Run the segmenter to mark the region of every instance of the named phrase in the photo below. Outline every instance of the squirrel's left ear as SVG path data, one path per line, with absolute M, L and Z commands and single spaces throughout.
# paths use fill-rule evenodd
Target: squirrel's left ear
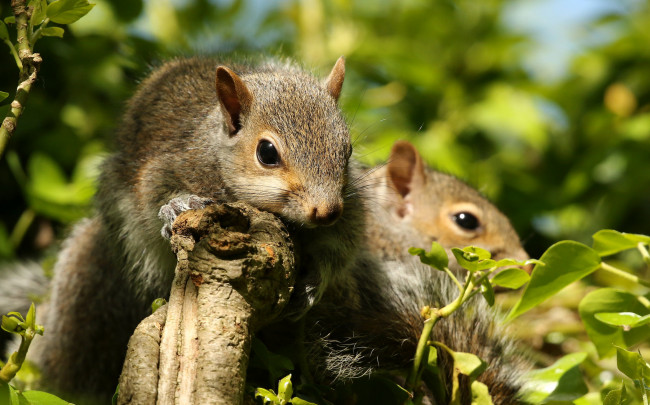
M 234 135 L 240 130 L 241 126 L 240 115 L 244 112 L 248 111 L 252 102 L 252 95 L 240 77 L 232 70 L 224 66 L 218 66 L 216 73 L 216 89 L 218 98 L 224 112 L 229 129 L 230 135 Z
M 342 55 L 337 61 L 325 82 L 325 86 L 330 95 L 334 98 L 335 101 L 338 101 L 341 91 L 344 79 L 345 73 L 345 60 Z
M 393 146 L 387 167 L 387 174 L 391 183 L 402 198 L 405 198 L 415 190 L 423 189 L 426 180 L 424 164 L 420 155 L 413 145 L 406 141 L 397 141 Z

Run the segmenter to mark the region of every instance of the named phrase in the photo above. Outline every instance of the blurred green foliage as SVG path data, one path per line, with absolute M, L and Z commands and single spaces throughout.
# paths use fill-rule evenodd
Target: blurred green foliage
M 537 257 L 556 240 L 571 239 L 591 245 L 591 234 L 605 228 L 650 235 L 650 42 L 650 3 L 646 0 L 599 0 L 601 13 L 591 13 L 578 30 L 581 36 L 598 33 L 597 40 L 570 42 L 575 38 L 562 38 L 575 48 L 562 73 L 550 79 L 534 73 L 535 64 L 560 57 L 552 52 L 529 58 L 542 48 L 543 34 L 517 29 L 541 18 L 552 21 L 572 7 L 583 7 L 589 1 L 517 0 L 387 0 L 380 2 L 353 0 L 91 0 L 97 5 L 82 19 L 66 28 L 63 38 L 42 38 L 35 48 L 44 57 L 40 72 L 7 153 L 0 161 L 0 261 L 17 257 L 39 256 L 62 237 L 70 223 L 91 212 L 94 182 L 102 156 L 109 152 L 125 101 L 151 67 L 175 55 L 232 53 L 291 56 L 324 75 L 339 55 L 346 55 L 346 81 L 341 103 L 351 126 L 357 157 L 370 164 L 385 160 L 395 139 L 408 139 L 416 145 L 431 166 L 461 177 L 487 195 L 510 217 L 531 256 Z M 563 312 L 551 329 L 543 318 L 527 318 L 524 338 L 553 355 L 582 348 L 574 339 L 558 339 L 572 334 L 571 315 Z M 14 94 L 19 72 L 7 47 L 0 43 L 0 91 L 10 95 L 0 102 L 0 113 L 3 117 Z M 515 25 L 507 22 L 513 12 L 539 3 L 555 3 L 555 15 L 530 15 Z M 575 310 L 585 289 L 571 289 L 547 305 Z M 641 260 L 622 255 L 620 267 L 643 268 Z M 603 382 L 602 367 L 587 367 L 590 380 Z M 619 285 L 622 281 L 595 274 L 593 281 L 605 285 Z M 12 15 L 8 0 L 0 4 L 0 19 Z M 553 363 L 540 353 L 541 363 Z
M 394 139 L 407 139 L 415 143 L 432 166 L 465 179 L 490 197 L 512 220 L 532 256 L 537 256 L 554 241 L 567 238 L 589 243 L 589 235 L 602 228 L 650 234 L 650 170 L 646 169 L 650 154 L 650 79 L 648 74 L 650 30 L 645 23 L 650 9 L 647 2 L 631 2 L 626 6 L 596 15 L 583 30 L 608 28 L 609 37 L 583 49 L 569 61 L 568 70 L 553 81 L 540 80 L 526 69 L 526 56 L 540 44 L 533 34 L 515 31 L 502 16 L 520 3 L 511 0 L 469 1 L 353 1 L 167 0 L 145 2 L 137 0 L 97 0 L 94 10 L 67 30 L 63 38 L 43 38 L 36 47 L 45 60 L 7 157 L 0 162 L 0 254 L 4 258 L 33 253 L 50 245 L 66 224 L 88 213 L 98 161 L 111 147 L 112 135 L 125 101 L 151 66 L 177 54 L 263 53 L 291 56 L 323 73 L 340 54 L 346 55 L 348 72 L 342 105 L 350 120 L 358 157 L 371 164 L 385 159 Z M 0 66 L 0 90 L 15 93 L 17 70 L 9 53 L 4 52 Z M 5 2 L 0 7 L 2 19 L 12 13 Z M 11 96 L 0 104 L 0 113 L 7 109 Z M 20 222 L 26 212 L 33 213 L 32 220 Z

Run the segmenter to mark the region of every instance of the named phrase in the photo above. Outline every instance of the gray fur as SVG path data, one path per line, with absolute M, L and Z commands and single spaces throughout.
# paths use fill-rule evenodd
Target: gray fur
M 234 83 L 247 91 L 240 94 L 241 110 L 235 118 L 240 127 L 235 134 L 232 130 L 232 112 L 215 86 L 217 60 L 193 58 L 176 60 L 164 65 L 144 80 L 128 105 L 117 135 L 117 150 L 104 162 L 96 197 L 97 215 L 81 222 L 66 241 L 55 268 L 51 297 L 43 311 L 46 333 L 29 355 L 41 368 L 46 388 L 80 402 L 109 398 L 115 388 L 129 337 L 139 321 L 148 314 L 150 304 L 155 298 L 168 296 L 176 260 L 170 250 L 165 229 L 179 211 L 191 206 L 193 200 L 221 202 L 243 201 L 281 217 L 291 229 L 296 242 L 300 273 L 290 306 L 297 317 L 318 300 L 328 283 L 336 277 L 342 278 L 361 237 L 363 214 L 347 165 L 351 149 L 347 127 L 332 94 L 343 81 L 341 60 L 332 72 L 338 81 L 325 85 L 292 64 L 267 61 L 256 67 L 229 65 Z M 269 169 L 257 163 L 255 149 L 260 136 L 271 137 L 282 158 L 282 167 Z M 338 205 L 343 209 L 342 218 L 324 229 L 314 222 L 315 215 Z M 229 90 L 227 81 L 220 84 Z M 345 239 L 345 247 L 337 242 Z

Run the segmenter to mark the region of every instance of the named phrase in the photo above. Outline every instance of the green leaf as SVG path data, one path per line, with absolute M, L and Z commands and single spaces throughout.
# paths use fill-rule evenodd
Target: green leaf
M 7 24 L 15 24 L 15 16 L 9 16 L 5 18 L 4 21 Z
M 639 242 L 646 244 L 650 244 L 650 237 L 643 235 L 622 233 L 614 230 L 602 230 L 593 235 L 593 249 L 596 250 L 601 257 L 608 256 L 629 249 L 635 248 Z
M 9 93 L 7 92 L 0 91 L 0 101 L 2 101 L 8 97 L 9 95 Z
M 649 322 L 650 322 L 650 315 L 642 316 L 632 312 L 605 312 L 594 314 L 595 318 L 600 321 L 613 326 L 629 326 L 627 327 L 641 326 Z
M 168 302 L 163 298 L 158 298 L 154 300 L 151 305 L 152 313 L 156 312 L 159 308 L 166 304 Z
M 493 288 L 489 279 L 485 278 L 482 283 L 480 287 L 481 289 L 481 293 L 486 300 L 489 306 L 493 306 L 495 302 L 495 294 Z
M 35 307 L 33 302 L 32 302 L 25 318 L 25 322 L 27 326 L 33 329 L 35 326 Z
M 278 385 L 278 398 L 282 401 L 290 402 L 293 393 L 293 389 L 291 379 L 291 374 L 288 375 L 281 379 Z
M 413 247 L 408 250 L 410 254 L 415 256 L 419 256 L 422 263 L 426 264 L 435 268 L 439 270 L 444 270 L 444 268 L 448 267 L 448 257 L 446 252 L 444 248 L 437 242 L 432 242 L 431 251 L 427 252 L 423 249 Z
M 58 0 L 49 4 L 46 11 L 47 16 L 52 21 L 59 24 L 71 24 L 78 20 L 88 13 L 94 6 L 94 4 L 90 4 L 87 0 Z
M 616 346 L 617 356 L 617 367 L 620 371 L 631 379 L 634 380 L 646 381 L 650 379 L 650 365 L 647 364 L 639 353 L 626 350 L 620 347 Z
M 15 317 L 11 317 L 3 315 L 2 318 L 1 324 L 1 328 L 7 332 L 12 333 L 18 333 L 18 329 L 23 329 L 19 327 L 19 326 L 21 322 L 17 319 Z
M 262 398 L 264 404 L 270 403 L 275 405 L 276 404 L 280 405 L 280 401 L 276 395 L 273 391 L 261 388 L 257 388 L 255 392 L 255 398 Z
M 603 405 L 623 405 L 627 402 L 625 401 L 626 397 L 626 389 L 625 384 L 621 384 L 621 388 L 612 390 L 608 392 L 604 400 L 603 401 Z
M 111 399 L 111 405 L 117 405 L 118 401 L 119 391 L 119 387 L 120 389 L 119 382 L 118 385 L 117 384 L 116 389 Z
M 38 391 L 26 391 L 22 393 L 27 400 L 28 400 L 30 404 L 35 405 L 69 405 L 70 403 L 52 394 L 46 392 Z
M 47 155 L 37 152 L 30 157 L 27 169 L 29 180 L 26 184 L 26 192 L 30 206 L 39 214 L 64 221 L 71 221 L 83 216 L 89 208 L 94 189 L 89 183 L 84 182 L 72 183 L 68 182 L 65 173 L 58 163 Z
M 6 26 L 4 22 L 0 21 L 0 40 L 10 40 L 8 31 Z
M 293 370 L 294 366 L 292 362 L 288 357 L 271 352 L 268 349 L 261 340 L 254 338 L 252 342 L 252 346 L 253 362 L 250 363 L 254 367 L 262 368 L 268 371 L 269 374 L 272 381 L 276 381 L 278 380 L 289 371 Z M 261 362 L 261 366 L 257 364 Z
M 41 30 L 43 36 L 49 36 L 60 37 L 62 38 L 64 34 L 64 29 L 59 27 L 47 27 Z
M 506 288 L 515 289 L 519 288 L 525 284 L 530 280 L 530 275 L 523 270 L 516 268 L 509 268 L 501 271 L 494 276 L 491 280 L 492 284 L 501 286 Z
M 317 405 L 317 404 L 307 401 L 297 397 L 293 397 L 291 400 L 291 404 L 294 405 Z
M 9 385 L 3 381 L 1 381 L 0 384 L 0 404 L 5 404 L 9 402 L 9 398 L 10 394 L 9 389 Z M 0 361 L 0 363 L 0 368 L 2 365 Z
M 540 260 L 544 265 L 536 265 L 532 273 L 531 278 L 520 299 L 508 315 L 506 319 L 511 320 L 539 304 L 558 292 L 568 285 L 586 276 L 599 268 L 601 261 L 600 257 L 593 249 L 574 241 L 561 241 L 551 246 L 542 256 Z
M 30 23 L 33 27 L 42 24 L 46 17 L 46 10 L 48 6 L 47 4 L 47 0 L 33 0 L 29 2 L 29 6 L 33 6 L 31 20 L 30 18 Z
M 452 357 L 454 361 L 454 368 L 458 369 L 460 373 L 470 377 L 471 380 L 475 380 L 487 367 L 487 363 L 474 354 L 462 352 L 457 352 L 440 342 L 434 342 L 433 344 L 446 350 Z
M 9 392 L 9 404 L 12 405 L 21 405 L 20 403 L 20 399 L 18 393 L 18 392 L 13 386 L 9 385 L 8 384 Z
M 525 397 L 526 402 L 536 404 L 540 404 L 555 401 L 572 401 L 586 394 L 588 390 L 584 382 L 578 366 L 586 359 L 587 354 L 583 352 L 579 352 L 564 356 L 549 367 L 543 369 L 530 371 L 526 376 Z
M 478 381 L 473 381 L 471 385 L 472 400 L 471 405 L 493 405 L 492 399 L 489 393 L 488 387 L 484 384 Z
M 429 347 L 427 360 L 427 364 L 432 367 L 437 368 L 438 366 L 438 355 L 437 351 L 435 347 Z
M 470 246 L 462 249 L 456 248 L 452 248 L 452 252 L 456 259 L 459 265 L 472 273 L 478 271 L 496 267 L 496 261 L 490 259 L 490 253 L 487 251 L 478 247 Z
M 596 319 L 595 314 L 602 313 L 630 312 L 645 316 L 649 314 L 650 310 L 641 303 L 636 295 L 610 288 L 603 288 L 591 292 L 582 299 L 578 308 L 580 316 L 590 339 L 596 347 L 598 354 L 601 358 L 614 354 L 615 350 L 613 345 L 629 347 L 640 341 L 650 339 L 650 326 L 646 324 L 627 330 L 606 324 Z

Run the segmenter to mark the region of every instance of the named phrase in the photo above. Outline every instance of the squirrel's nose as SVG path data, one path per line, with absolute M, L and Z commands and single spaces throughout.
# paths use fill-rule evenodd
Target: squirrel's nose
M 335 203 L 333 204 L 316 206 L 312 207 L 310 215 L 310 221 L 317 225 L 324 226 L 328 226 L 334 224 L 340 217 L 342 213 L 343 209 L 343 205 L 340 203 Z

